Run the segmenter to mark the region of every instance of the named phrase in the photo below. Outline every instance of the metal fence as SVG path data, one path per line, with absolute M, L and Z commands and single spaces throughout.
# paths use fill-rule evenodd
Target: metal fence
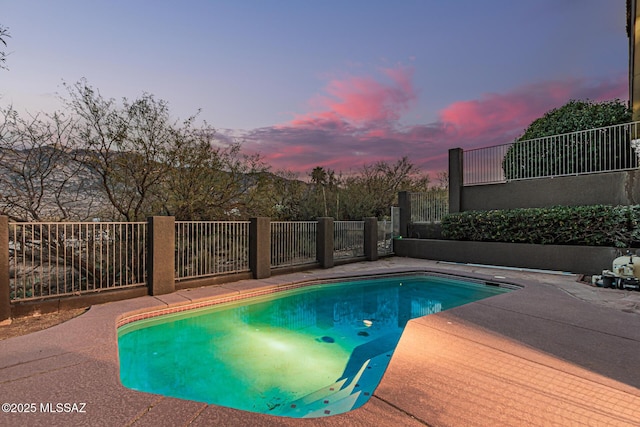
M 334 259 L 339 259 L 360 257 L 364 256 L 364 221 L 334 221 Z
M 288 266 L 299 265 L 316 262 L 317 222 L 313 221 L 292 221 L 290 222 L 271 222 L 271 267 L 274 268 Z
M 9 257 L 10 299 L 14 301 L 23 301 L 48 297 L 69 295 L 142 285 L 146 283 L 146 223 L 55 223 L 9 223 Z
M 21 301 L 84 294 L 103 290 L 146 285 L 147 262 L 147 223 L 103 222 L 82 223 L 9 223 L 9 256 L 10 300 Z M 215 221 L 207 222 L 175 221 L 175 280 L 179 281 L 224 274 L 250 272 L 249 259 L 249 221 Z M 316 221 L 270 222 L 271 268 L 317 263 L 316 245 L 318 226 Z M 334 221 L 334 259 L 364 258 L 364 221 Z M 377 251 L 379 255 L 393 254 L 394 221 L 378 221 Z
M 379 256 L 389 255 L 393 253 L 393 222 L 390 220 L 382 220 L 378 221 L 377 230 L 377 250 Z
M 411 223 L 433 223 L 440 222 L 443 217 L 449 213 L 449 197 L 448 190 L 444 189 L 433 189 L 429 191 L 418 193 L 410 193 L 411 219 Z
M 249 221 L 211 221 L 207 222 L 175 221 L 176 233 L 176 280 L 184 280 L 222 274 L 245 272 L 249 271 Z
M 464 185 L 484 184 L 536 178 L 543 178 L 632 169 L 638 168 L 638 156 L 640 144 L 640 121 L 624 124 L 516 142 L 508 144 L 464 151 L 463 156 L 463 179 Z

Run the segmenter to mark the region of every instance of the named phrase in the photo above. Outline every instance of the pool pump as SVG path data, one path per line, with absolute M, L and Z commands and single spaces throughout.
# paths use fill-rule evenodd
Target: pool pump
M 593 283 L 606 288 L 629 289 L 640 290 L 640 256 L 634 255 L 630 253 L 619 257 L 613 260 L 612 270 L 604 270 L 601 276 L 593 276 Z

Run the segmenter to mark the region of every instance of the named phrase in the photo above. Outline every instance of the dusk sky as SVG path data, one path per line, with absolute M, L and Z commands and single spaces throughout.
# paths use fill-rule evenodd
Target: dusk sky
M 628 100 L 628 41 L 625 29 L 625 0 L 307 0 L 202 0 L 180 1 L 152 0 L 0 0 L 0 25 L 9 28 L 7 70 L 0 70 L 0 106 L 12 105 L 21 113 L 49 112 L 62 107 L 57 94 L 66 95 L 62 82 L 72 84 L 84 78 L 106 98 L 135 98 L 146 92 L 167 101 L 175 119 L 185 119 L 201 109 L 200 118 L 216 128 L 223 139 L 237 138 L 248 153 L 260 153 L 273 170 L 286 169 L 306 176 L 315 165 L 346 173 L 378 160 L 393 162 L 405 155 L 425 172 L 445 171 L 448 148 L 462 147 L 466 149 L 506 143 L 521 135 L 532 120 L 572 99 Z

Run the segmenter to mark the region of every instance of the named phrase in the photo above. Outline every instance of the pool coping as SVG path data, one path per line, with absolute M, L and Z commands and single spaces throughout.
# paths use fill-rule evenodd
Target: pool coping
M 0 392 L 6 403 L 32 402 L 38 404 L 68 402 L 86 403 L 83 413 L 1 413 L 0 422 L 12 425 L 188 425 L 454 425 L 521 424 L 524 419 L 530 425 L 560 424 L 602 419 L 614 425 L 639 425 L 640 381 L 628 368 L 629 361 L 637 361 L 640 354 L 640 316 L 613 308 L 597 306 L 570 296 L 577 277 L 442 264 L 431 261 L 400 258 L 340 266 L 327 270 L 316 269 L 262 280 L 247 280 L 205 288 L 189 289 L 154 297 L 149 296 L 95 306 L 82 316 L 50 329 L 0 342 Z M 122 319 L 154 310 L 180 307 L 214 298 L 245 295 L 252 290 L 269 289 L 321 280 L 339 280 L 345 277 L 364 276 L 366 272 L 395 273 L 426 272 L 458 275 L 475 279 L 513 283 L 523 288 L 437 314 L 410 321 L 381 382 L 369 402 L 354 411 L 329 417 L 312 419 L 281 418 L 155 395 L 126 389 L 118 381 L 117 326 Z M 609 354 L 601 351 L 590 360 L 573 354 L 594 346 L 596 339 L 617 352 Z M 535 378 L 541 371 L 550 375 L 553 391 L 536 383 Z M 550 408 L 549 399 L 562 403 Z M 435 343 L 442 346 L 436 349 L 425 343 Z M 469 364 L 469 360 L 477 360 L 477 366 Z

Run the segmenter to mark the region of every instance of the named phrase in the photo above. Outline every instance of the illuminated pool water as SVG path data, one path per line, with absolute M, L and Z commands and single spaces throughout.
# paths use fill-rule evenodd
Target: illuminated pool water
M 507 288 L 449 278 L 419 275 L 316 285 L 215 306 L 133 322 L 118 329 L 120 377 L 123 384 L 132 389 L 251 411 L 291 417 L 320 417 L 346 412 L 362 405 L 368 400 L 381 379 L 408 320 L 441 311 L 508 291 Z

